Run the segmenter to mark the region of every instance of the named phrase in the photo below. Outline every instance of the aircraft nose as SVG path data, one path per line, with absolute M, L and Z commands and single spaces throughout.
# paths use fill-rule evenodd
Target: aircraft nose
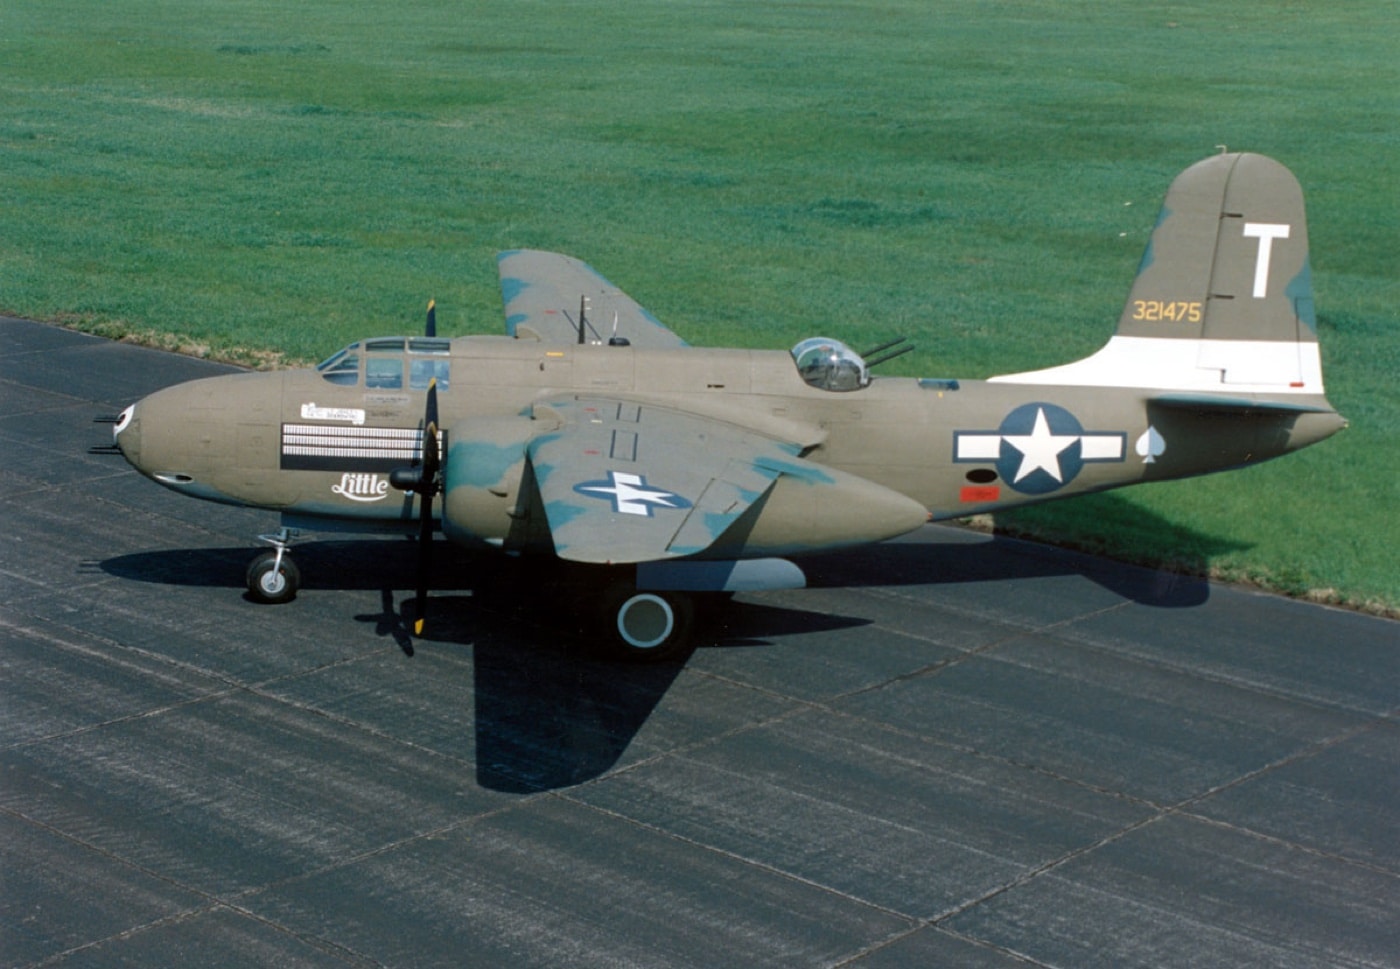
M 114 427 L 114 442 L 128 462 L 134 467 L 140 468 L 140 421 L 137 411 L 137 405 L 131 405 L 121 412 Z

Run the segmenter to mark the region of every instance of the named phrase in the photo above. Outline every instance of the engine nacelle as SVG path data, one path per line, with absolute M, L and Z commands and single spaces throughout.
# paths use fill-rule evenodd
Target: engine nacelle
M 527 473 L 526 447 L 539 428 L 539 423 L 527 417 L 472 418 L 453 425 L 449 437 L 450 445 L 443 469 L 444 494 L 442 510 L 442 531 L 452 541 L 468 545 L 483 543 L 515 550 L 538 542 L 541 528 L 545 544 L 550 540 L 541 515 L 532 514 L 532 506 L 538 505 L 537 493 Z

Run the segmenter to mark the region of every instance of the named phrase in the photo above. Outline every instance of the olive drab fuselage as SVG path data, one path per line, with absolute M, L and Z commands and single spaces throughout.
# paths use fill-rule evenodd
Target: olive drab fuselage
M 956 517 L 1144 481 L 1181 477 L 1272 458 L 1325 437 L 1341 425 L 1333 412 L 1197 412 L 1177 406 L 1154 406 L 1151 394 L 1135 389 L 1038 386 L 964 380 L 875 377 L 863 389 L 834 393 L 806 385 L 786 352 L 684 348 L 656 350 L 604 345 L 558 346 L 504 337 L 458 337 L 431 357 L 448 379 L 439 383 L 444 458 L 450 468 L 459 454 L 466 478 L 450 483 L 445 504 L 454 537 L 510 547 L 548 549 L 550 536 L 528 487 L 526 445 L 558 420 L 548 402 L 559 398 L 608 399 L 635 405 L 639 421 L 648 410 L 684 411 L 799 445 L 806 461 L 867 480 L 912 500 L 927 513 L 908 510 L 906 531 L 926 520 Z M 201 498 L 272 509 L 370 529 L 415 521 L 415 498 L 389 488 L 389 472 L 415 460 L 425 388 L 411 388 L 404 376 L 421 355 L 404 349 L 414 340 L 388 339 L 362 343 L 351 381 L 344 371 L 290 371 L 212 378 L 167 389 L 149 399 L 124 443 L 137 466 L 165 485 Z M 781 481 L 748 536 L 749 554 L 773 554 L 864 541 L 860 495 L 836 488 L 815 503 Z M 649 467 L 645 448 L 624 463 L 653 488 L 667 488 L 664 474 Z M 880 506 L 868 527 L 888 530 L 888 508 Z M 366 386 L 365 370 L 377 371 L 376 386 Z

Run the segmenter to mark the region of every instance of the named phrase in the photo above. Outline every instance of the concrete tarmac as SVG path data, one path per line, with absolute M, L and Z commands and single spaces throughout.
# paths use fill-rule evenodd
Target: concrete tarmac
M 110 440 L 110 426 L 91 423 L 161 386 L 226 368 L 18 320 L 0 322 L 0 966 L 571 966 L 1374 967 L 1400 964 L 1400 624 L 951 528 L 929 527 L 902 541 L 806 562 L 812 589 L 742 596 L 707 619 L 699 646 L 683 664 L 635 668 L 595 659 L 548 577 L 521 565 L 441 548 L 428 637 L 410 641 L 401 615 L 415 580 L 411 542 L 318 540 L 295 549 L 306 583 L 292 604 L 260 607 L 244 599 L 243 570 L 276 516 L 186 500 L 136 475 L 120 457 L 87 453 Z

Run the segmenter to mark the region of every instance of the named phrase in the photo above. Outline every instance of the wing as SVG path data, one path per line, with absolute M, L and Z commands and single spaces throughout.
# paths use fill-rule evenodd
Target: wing
M 558 556 L 575 561 L 614 564 L 649 561 L 698 554 L 711 546 L 786 473 L 802 473 L 803 467 L 816 468 L 797 457 L 798 445 L 775 440 L 726 423 L 678 411 L 612 399 L 567 398 L 536 406 L 536 416 L 550 416 L 559 422 L 558 429 L 532 440 L 528 452 Z
M 581 298 L 588 299 L 585 328 L 585 342 L 605 342 L 615 334 L 635 346 L 651 348 L 674 348 L 688 345 L 647 311 L 583 262 L 561 254 L 534 250 L 513 250 L 498 254 L 498 268 L 508 331 L 512 336 L 534 338 L 553 343 L 578 343 Z

